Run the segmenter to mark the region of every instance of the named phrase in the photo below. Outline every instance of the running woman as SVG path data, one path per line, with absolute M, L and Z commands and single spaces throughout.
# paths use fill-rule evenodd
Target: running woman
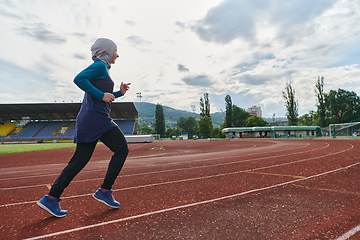
M 52 186 L 48 194 L 36 203 L 43 209 L 56 217 L 63 217 L 67 215 L 67 211 L 60 208 L 60 197 L 64 190 L 70 183 L 75 176 L 84 168 L 89 161 L 99 140 L 102 142 L 114 153 L 109 163 L 107 172 L 101 187 L 92 195 L 95 199 L 113 208 L 117 208 L 121 205 L 113 198 L 112 187 L 123 166 L 129 151 L 124 135 L 115 122 L 110 118 L 111 104 L 115 99 L 124 95 L 129 89 L 130 83 L 121 83 L 119 91 L 113 92 L 114 83 L 110 77 L 108 71 L 119 56 L 117 52 L 117 46 L 112 40 L 104 38 L 98 38 L 91 47 L 93 63 L 81 72 L 75 77 L 74 82 L 77 86 L 85 92 L 81 108 L 77 116 L 74 141 L 76 144 L 76 150 L 68 165 L 64 168 Z

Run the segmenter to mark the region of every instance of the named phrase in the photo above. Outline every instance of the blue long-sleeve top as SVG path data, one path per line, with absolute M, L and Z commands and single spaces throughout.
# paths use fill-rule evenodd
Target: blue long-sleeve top
M 108 70 L 106 66 L 102 61 L 98 60 L 81 72 L 75 77 L 74 82 L 78 87 L 85 91 L 83 101 L 79 112 L 77 116 L 74 139 L 74 143 L 83 143 L 96 141 L 113 127 L 117 127 L 117 124 L 110 118 L 111 104 L 102 100 L 105 92 L 113 93 L 116 98 L 122 96 L 121 91 L 113 92 L 114 83 L 108 74 Z
M 102 101 L 105 93 L 95 87 L 91 84 L 90 80 L 95 79 L 102 79 L 108 75 L 108 69 L 105 63 L 99 60 L 93 63 L 85 69 L 78 74 L 74 79 L 74 83 L 81 89 L 93 97 L 101 101 Z M 113 92 L 113 94 L 116 98 L 122 96 L 122 93 L 119 91 Z

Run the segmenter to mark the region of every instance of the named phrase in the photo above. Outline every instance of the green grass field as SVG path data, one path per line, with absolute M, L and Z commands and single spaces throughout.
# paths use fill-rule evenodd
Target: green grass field
M 53 149 L 66 148 L 71 148 L 76 146 L 76 144 L 72 143 L 36 143 L 32 144 L 0 144 L 0 155 L 3 154 L 15 153 L 19 152 L 23 152 L 36 151 Z

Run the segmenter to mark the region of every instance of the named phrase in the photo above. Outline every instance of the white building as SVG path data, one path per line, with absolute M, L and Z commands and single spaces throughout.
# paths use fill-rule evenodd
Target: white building
M 250 113 L 250 115 L 257 115 L 258 117 L 262 117 L 262 114 L 261 107 L 258 107 L 255 105 L 251 107 L 246 110 L 246 111 Z
M 225 128 L 221 131 L 224 133 L 230 138 L 255 138 L 259 137 L 276 138 L 282 138 L 305 137 L 309 137 L 313 138 L 321 135 L 320 128 L 319 126 L 270 126 L 266 127 L 237 127 Z

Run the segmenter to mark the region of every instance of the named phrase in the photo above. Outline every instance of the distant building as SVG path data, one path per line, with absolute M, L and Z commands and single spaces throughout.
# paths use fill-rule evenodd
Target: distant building
M 267 121 L 267 125 L 270 126 L 287 126 L 288 120 L 269 120 L 271 121 Z
M 246 110 L 249 114 L 250 113 L 251 116 L 256 115 L 259 117 L 262 117 L 262 114 L 261 107 L 258 107 L 255 105 L 251 107 Z
M 313 138 L 314 137 L 321 136 L 320 127 L 318 126 L 268 126 L 266 127 L 235 127 L 225 128 L 221 131 L 226 134 L 228 138 L 254 138 L 258 137 L 273 138 L 284 138 L 305 137 L 309 137 Z

